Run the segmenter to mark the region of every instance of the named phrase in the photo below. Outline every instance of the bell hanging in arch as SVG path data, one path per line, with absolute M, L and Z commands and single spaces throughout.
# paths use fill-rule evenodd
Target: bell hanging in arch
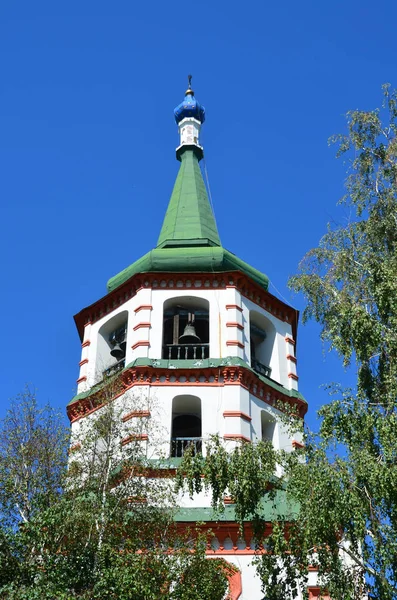
M 194 325 L 190 322 L 189 321 L 185 327 L 183 334 L 179 337 L 179 342 L 182 344 L 196 344 L 201 342 L 201 339 L 197 336 Z
M 125 353 L 121 347 L 118 343 L 116 343 L 110 352 L 111 356 L 117 359 L 117 360 L 121 360 L 125 355 Z

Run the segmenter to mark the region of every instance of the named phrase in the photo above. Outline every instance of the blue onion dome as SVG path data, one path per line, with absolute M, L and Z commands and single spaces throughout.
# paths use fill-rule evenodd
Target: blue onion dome
M 189 76 L 189 86 L 185 93 L 185 97 L 182 103 L 177 106 L 174 110 L 175 121 L 179 124 L 184 118 L 191 117 L 196 119 L 202 123 L 205 121 L 205 108 L 196 100 L 194 96 L 194 92 L 191 87 L 191 76 Z

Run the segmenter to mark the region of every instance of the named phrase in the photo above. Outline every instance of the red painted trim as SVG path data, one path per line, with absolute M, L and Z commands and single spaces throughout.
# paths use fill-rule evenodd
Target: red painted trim
M 171 369 L 146 366 L 139 366 L 124 370 L 118 374 L 118 381 L 120 385 L 120 393 L 115 394 L 114 398 L 122 396 L 128 390 L 136 386 L 144 385 L 157 387 L 170 386 L 182 388 L 187 386 L 204 387 L 221 387 L 229 385 L 239 385 L 263 402 L 270 406 L 276 406 L 280 401 L 293 407 L 297 416 L 303 417 L 307 411 L 307 404 L 301 399 L 288 395 L 280 390 L 276 390 L 257 377 L 254 373 L 244 366 L 236 365 L 237 366 L 211 367 L 192 369 Z M 98 391 L 83 399 L 75 401 L 67 406 L 67 413 L 71 422 L 78 420 L 99 409 L 103 404 L 103 392 L 100 388 Z M 194 382 L 189 380 L 194 377 Z
M 87 377 L 85 376 L 83 376 L 78 379 L 76 381 L 77 384 L 81 383 L 87 380 Z
M 239 329 L 240 330 L 244 330 L 244 326 L 241 324 L 237 322 L 227 322 L 226 325 L 226 327 L 235 327 Z
M 312 586 L 314 587 L 308 587 L 309 596 L 309 600 L 317 600 L 321 597 L 322 600 L 331 600 L 329 595 L 325 591 L 321 596 L 321 588 L 317 586 Z
M 147 441 L 148 439 L 148 435 L 146 434 L 133 434 L 121 440 L 121 445 L 124 446 L 133 441 Z
M 150 312 L 153 308 L 153 306 L 151 305 L 141 305 L 137 307 L 134 311 L 136 313 L 140 312 L 142 310 L 150 310 Z
M 228 576 L 229 584 L 229 594 L 226 600 L 238 600 L 242 593 L 242 578 L 241 573 L 239 570 Z
M 226 495 L 223 499 L 224 504 L 226 505 L 230 505 L 235 503 L 235 502 L 232 497 L 227 496 Z
M 248 555 L 252 556 L 265 553 L 267 551 L 261 546 L 258 548 L 251 548 L 250 545 L 253 536 L 252 524 L 248 522 L 244 523 L 244 532 L 242 534 L 238 524 L 235 522 L 225 522 L 221 523 L 212 521 L 195 526 L 196 530 L 207 536 L 209 546 L 206 551 L 207 557 L 221 557 L 237 555 Z M 191 523 L 183 523 L 181 522 L 177 524 L 177 531 L 182 533 L 187 530 L 191 531 Z M 210 543 L 213 535 L 217 536 L 220 546 L 216 549 L 210 548 Z M 233 548 L 226 551 L 223 545 L 226 538 L 232 539 Z M 270 535 L 272 528 L 270 523 L 266 523 L 264 535 L 266 536 Z M 237 548 L 237 541 L 243 539 L 246 548 Z
M 93 321 L 89 320 L 84 323 L 84 327 L 86 327 L 93 324 L 92 323 L 92 322 Z
M 81 344 L 82 348 L 87 347 L 91 344 L 90 340 L 87 340 Z
M 134 350 L 139 347 L 143 346 L 148 347 L 150 347 L 150 342 L 148 341 L 142 340 L 135 343 L 135 344 L 131 346 L 132 350 Z
M 240 434 L 224 434 L 223 437 L 226 440 L 240 440 L 251 443 L 251 439 L 250 439 L 247 437 Z
M 77 451 L 81 448 L 81 444 L 80 443 L 76 443 L 71 446 L 70 446 L 69 450 L 69 454 Z
M 169 290 L 186 289 L 190 291 L 195 288 L 198 282 L 197 289 L 225 289 L 232 277 L 237 289 L 244 297 L 281 320 L 290 323 L 292 328 L 292 335 L 296 338 L 296 330 L 299 312 L 289 306 L 252 281 L 249 277 L 240 272 L 232 272 L 205 274 L 201 273 L 153 273 L 137 274 L 101 299 L 79 312 L 74 318 L 82 341 L 84 324 L 87 320 L 94 322 L 109 314 L 135 296 L 138 290 L 142 287 L 146 289 L 165 289 Z M 242 312 L 242 307 L 235 305 L 227 305 L 226 308 L 234 308 Z
M 243 412 L 239 411 L 224 411 L 223 414 L 224 417 L 238 417 L 249 422 L 253 419 L 247 414 Z
M 133 329 L 135 331 L 141 328 L 151 328 L 151 323 L 149 322 L 141 322 L 134 326 Z
M 289 372 L 288 377 L 294 380 L 298 381 L 299 377 L 295 374 L 294 373 L 290 373 Z
M 292 446 L 295 448 L 300 449 L 305 447 L 305 445 L 303 443 L 299 442 L 296 440 L 292 440 Z
M 242 349 L 244 349 L 244 344 L 237 340 L 228 340 L 227 342 L 226 340 L 226 345 L 229 346 L 237 346 Z
M 88 363 L 89 362 L 88 358 L 86 358 L 84 359 L 79 362 L 79 366 L 81 367 L 83 365 Z
M 231 309 L 235 309 L 241 312 L 243 312 L 243 308 L 235 304 L 229 304 L 231 305 L 226 305 L 226 309 L 228 310 Z
M 286 336 L 285 339 L 286 342 L 292 344 L 294 347 L 295 345 L 296 341 L 289 336 Z
M 147 498 L 143 496 L 131 496 L 127 498 L 127 502 L 130 503 L 140 503 L 144 504 L 147 503 Z
M 287 359 L 296 364 L 297 362 L 297 358 L 292 355 L 288 354 L 286 357 Z
M 148 417 L 151 415 L 150 411 L 146 411 L 142 410 L 143 411 L 133 411 L 129 413 L 122 417 L 122 421 L 125 422 L 135 417 Z

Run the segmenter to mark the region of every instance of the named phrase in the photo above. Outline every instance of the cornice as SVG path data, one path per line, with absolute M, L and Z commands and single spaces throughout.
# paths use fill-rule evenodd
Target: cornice
M 140 289 L 169 289 L 181 290 L 220 289 L 226 289 L 226 287 L 235 287 L 245 298 L 250 300 L 277 318 L 291 324 L 294 339 L 296 339 L 296 331 L 299 312 L 274 296 L 253 281 L 246 275 L 238 271 L 207 273 L 150 273 L 138 274 L 132 277 L 113 291 L 78 313 L 74 318 L 81 340 L 83 341 L 85 323 L 93 323 L 109 314 L 135 296 Z
M 241 365 L 226 365 L 217 367 L 195 368 L 177 368 L 173 369 L 161 367 L 147 366 L 136 366 L 123 370 L 112 379 L 113 389 L 118 391 L 112 395 L 112 399 L 122 396 L 128 390 L 136 386 L 145 386 L 154 387 L 171 386 L 183 388 L 188 386 L 205 387 L 221 387 L 231 385 L 238 385 L 248 390 L 253 395 L 268 405 L 283 411 L 283 405 L 287 405 L 293 408 L 302 419 L 307 410 L 307 404 L 301 399 L 291 395 L 286 391 L 276 390 L 248 368 Z M 88 415 L 102 407 L 105 387 L 98 387 L 91 392 L 81 398 L 77 398 L 68 405 L 67 412 L 70 421 L 74 422 Z

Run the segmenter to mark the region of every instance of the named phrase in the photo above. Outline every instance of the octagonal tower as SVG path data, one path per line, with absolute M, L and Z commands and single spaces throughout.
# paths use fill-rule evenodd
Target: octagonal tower
M 268 292 L 268 277 L 223 248 L 200 167 L 203 151 L 199 141 L 200 129 L 204 122 L 205 110 L 196 100 L 189 81 L 183 102 L 173 111 L 181 139 L 176 152 L 180 166 L 156 247 L 109 280 L 106 295 L 77 314 L 75 320 L 82 344 L 77 394 L 66 407 L 73 429 L 98 409 L 94 399 L 102 383 L 112 374 L 123 383 L 123 389 L 154 396 L 158 399 L 164 433 L 161 445 L 151 449 L 152 456 L 166 456 L 174 467 L 189 444 L 205 455 L 207 438 L 217 433 L 231 449 L 242 441 L 252 443 L 261 439 L 270 439 L 276 447 L 292 451 L 302 440 L 290 437 L 280 421 L 279 402 L 288 403 L 303 417 L 308 406 L 298 390 L 295 347 L 298 312 Z M 260 598 L 260 584 L 250 563 L 254 552 L 253 540 L 239 537 L 230 499 L 225 498 L 227 509 L 221 521 L 213 521 L 210 498 L 202 494 L 192 499 L 182 497 L 178 519 L 182 525 L 203 520 L 217 534 L 212 552 L 235 563 L 240 568 L 243 598 Z M 150 449 L 151 439 L 143 439 L 143 443 Z M 126 405 L 126 419 L 131 417 Z

